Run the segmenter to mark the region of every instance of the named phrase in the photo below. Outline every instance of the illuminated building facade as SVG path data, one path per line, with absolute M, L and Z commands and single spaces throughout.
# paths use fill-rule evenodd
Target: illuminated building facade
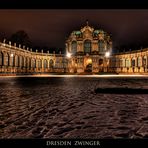
M 70 73 L 82 73 L 87 72 L 96 73 L 105 72 L 128 73 L 147 73 L 148 57 L 148 49 L 144 49 L 135 51 L 120 53 L 116 54 L 112 54 L 112 41 L 110 35 L 104 31 L 99 29 L 95 29 L 89 26 L 87 21 L 87 25 L 83 27 L 79 30 L 73 31 L 70 35 L 66 41 L 65 45 L 67 56 L 62 54 L 54 54 L 56 53 L 50 54 L 48 51 L 47 53 L 41 52 L 37 52 L 39 51 L 33 52 L 30 48 L 25 49 L 25 47 L 21 48 L 20 44 L 18 48 L 15 43 L 12 47 L 11 42 L 8 44 L 6 44 L 4 39 L 3 43 L 0 43 L 0 75 L 19 74 L 27 74 L 50 73 L 54 72 L 63 73 L 65 72 Z
M 109 67 L 109 61 L 108 57 L 110 52 L 111 54 L 112 50 L 112 43 L 110 35 L 102 30 L 94 29 L 94 28 L 89 26 L 87 21 L 87 25 L 82 28 L 80 29 L 82 30 L 74 31 L 72 32 L 66 42 L 66 51 L 71 54 L 71 57 L 68 64 L 70 73 L 71 72 L 79 72 L 77 73 L 86 72 L 95 72 L 93 73 L 102 72 L 107 72 L 107 68 Z

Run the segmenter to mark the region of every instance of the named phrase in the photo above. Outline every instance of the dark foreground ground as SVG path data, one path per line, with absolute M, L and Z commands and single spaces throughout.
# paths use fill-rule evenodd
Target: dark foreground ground
M 20 77 L 0 77 L 0 138 L 93 138 L 148 138 L 148 94 L 146 93 L 148 88 L 148 78 L 112 78 L 106 77 L 104 78 L 82 77 Z M 144 93 L 128 94 L 127 88 L 141 89 L 145 89 Z M 103 93 L 96 92 L 97 88 L 106 88 Z M 122 93 L 117 92 L 122 90 L 122 88 L 127 89 Z M 112 93 L 108 92 L 112 90 Z

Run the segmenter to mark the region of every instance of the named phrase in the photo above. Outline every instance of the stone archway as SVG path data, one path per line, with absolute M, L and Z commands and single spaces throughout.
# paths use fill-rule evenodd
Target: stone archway
M 92 72 L 92 59 L 91 58 L 87 58 L 85 61 L 85 72 Z
M 99 65 L 99 72 L 103 72 L 103 59 L 99 59 L 98 63 Z

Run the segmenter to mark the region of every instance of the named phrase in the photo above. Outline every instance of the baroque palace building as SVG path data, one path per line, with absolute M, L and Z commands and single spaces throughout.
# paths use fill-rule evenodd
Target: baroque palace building
M 115 54 L 112 53 L 112 40 L 110 34 L 100 29 L 95 29 L 89 26 L 87 21 L 87 25 L 83 27 L 79 30 L 72 32 L 66 41 L 65 46 L 67 55 L 51 53 L 47 52 L 48 53 L 40 52 L 37 51 L 35 52 L 28 48 L 26 50 L 24 45 L 22 49 L 20 44 L 18 48 L 15 43 L 13 46 L 9 40 L 9 44 L 6 44 L 6 40 L 0 43 L 0 75 L 19 74 L 28 74 L 47 73 L 51 73 L 55 72 L 60 73 L 79 73 L 88 72 L 100 74 L 98 73 L 103 72 L 128 73 L 132 74 L 137 73 L 147 73 L 148 66 L 148 48 L 139 50 Z

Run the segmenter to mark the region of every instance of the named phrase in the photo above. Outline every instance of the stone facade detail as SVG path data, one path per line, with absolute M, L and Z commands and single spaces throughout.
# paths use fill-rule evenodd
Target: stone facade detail
M 26 50 L 24 45 L 21 49 L 21 45 L 18 47 L 16 47 L 16 44 L 12 45 L 10 40 L 8 45 L 5 40 L 0 43 L 0 75 L 11 74 L 25 74 L 58 73 L 81 73 L 86 72 L 97 73 L 104 72 L 127 73 L 131 74 L 138 73 L 148 73 L 148 48 L 142 49 L 140 50 L 121 53 L 116 54 L 112 54 L 112 41 L 110 35 L 104 31 L 99 29 L 95 29 L 89 26 L 87 21 L 87 25 L 76 31 L 73 31 L 68 38 L 65 43 L 66 52 L 72 56 L 68 57 L 62 54 L 54 54 L 56 53 L 50 54 L 48 50 L 47 53 L 41 52 L 41 53 L 36 50 L 35 52 L 28 48 Z M 110 54 L 109 56 L 106 56 L 106 52 Z

